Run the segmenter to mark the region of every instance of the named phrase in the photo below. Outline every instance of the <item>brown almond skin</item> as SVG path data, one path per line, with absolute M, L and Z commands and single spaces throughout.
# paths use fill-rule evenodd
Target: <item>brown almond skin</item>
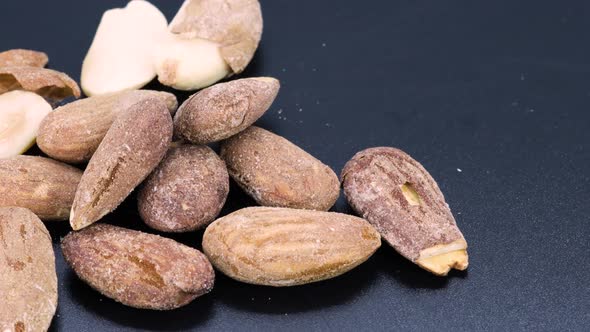
M 78 84 L 66 74 L 52 70 L 43 68 L 24 66 L 18 67 L 0 67 L 0 94 L 15 90 L 23 90 L 33 92 L 43 97 L 54 100 L 61 100 L 70 97 L 78 98 L 81 94 Z
M 145 90 L 134 90 L 104 95 L 91 97 L 72 102 L 56 109 L 43 120 L 40 126 L 37 139 L 37 144 L 42 151 L 52 158 L 69 163 L 80 163 L 89 161 L 114 121 L 117 115 L 127 110 L 136 103 L 149 98 L 157 98 L 163 101 L 173 116 L 178 106 L 176 98 L 173 94 L 164 92 Z
M 261 39 L 263 28 L 263 20 L 259 0 L 227 0 L 223 1 L 213 0 L 185 0 L 179 12 L 170 24 L 170 32 L 181 35 L 185 38 L 199 38 L 219 43 L 222 57 L 235 73 L 241 73 L 252 59 Z
M 125 305 L 141 309 L 170 310 L 186 305 L 198 297 L 211 291 L 215 280 L 213 268 L 205 256 L 199 251 L 169 239 L 154 235 L 105 224 L 96 224 L 81 231 L 69 233 L 62 241 L 61 245 L 64 258 L 79 278 L 104 295 Z
M 252 207 L 237 211 L 214 222 L 206 229 L 203 239 L 203 250 L 214 266 L 229 277 L 247 283 L 279 287 L 305 284 L 332 278 L 347 272 L 367 260 L 381 245 L 380 235 L 370 224 L 361 218 L 338 213 L 282 208 Z
M 170 149 L 164 159 L 144 183 L 138 194 L 138 209 L 141 217 L 147 225 L 157 230 L 168 232 L 187 232 L 205 227 L 216 218 L 226 201 L 229 191 L 229 176 L 225 164 L 211 148 L 204 146 L 181 145 Z
M 70 217 L 70 224 L 74 230 L 78 230 L 95 222 L 116 208 L 155 168 L 163 158 L 171 142 L 172 134 L 172 120 L 169 111 L 164 103 L 156 98 L 149 98 L 135 104 L 125 112 L 121 113 L 116 119 L 91 159 L 82 177 L 76 193 Z
M 45 67 L 49 60 L 46 53 L 31 50 L 19 49 L 7 50 L 9 51 L 0 52 L 0 67 L 13 67 L 18 66 L 41 67 L 39 68 Z
M 230 137 L 246 129 L 261 117 L 271 106 L 280 88 L 280 84 L 278 80 L 268 77 L 250 78 L 236 80 L 225 83 L 220 83 L 196 93 L 183 103 L 174 119 L 175 129 L 175 135 L 196 144 L 206 144 L 219 141 Z
M 0 160 L 0 207 L 15 206 L 26 208 L 31 210 L 44 221 L 57 221 L 68 220 L 75 193 L 82 176 L 82 171 L 73 167 L 47 158 L 35 156 L 16 156 Z
M 50 234 L 39 218 L 29 210 L 17 207 L 1 207 L 0 213 L 0 331 L 46 331 L 49 327 L 56 310 L 58 294 L 55 260 Z
M 455 243 L 465 250 L 467 245 L 444 198 L 436 182 L 421 164 L 399 149 L 387 147 L 378 147 L 364 150 L 356 154 L 345 166 L 342 172 L 342 178 L 345 196 L 350 204 L 357 213 L 374 225 L 388 243 L 403 256 L 417 264 L 423 250 Z M 412 205 L 402 192 L 402 186 L 408 182 L 418 195 L 420 203 Z M 441 275 L 447 275 L 449 268 L 442 271 L 429 271 Z M 458 265 L 453 268 L 462 270 L 468 267 L 466 260 L 462 266 Z
M 333 206 L 340 194 L 340 184 L 337 176 L 329 167 L 300 148 L 284 138 L 261 128 L 252 126 L 239 134 L 230 138 L 222 143 L 221 156 L 225 161 L 230 175 L 240 186 L 262 206 L 285 207 L 327 211 Z

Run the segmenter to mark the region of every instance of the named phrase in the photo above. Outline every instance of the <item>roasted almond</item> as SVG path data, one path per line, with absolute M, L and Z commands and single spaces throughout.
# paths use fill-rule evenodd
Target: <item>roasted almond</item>
M 0 160 L 0 207 L 16 206 L 29 209 L 43 220 L 47 221 L 60 220 L 68 220 L 70 211 L 76 190 L 83 172 L 73 167 L 47 158 L 35 156 L 17 156 Z
M 233 279 L 248 283 L 272 286 L 294 286 L 332 278 L 347 272 L 367 260 L 381 246 L 380 234 L 367 222 L 360 218 L 338 213 L 279 208 L 253 207 L 240 210 L 217 220 L 206 229 L 203 239 L 203 250 L 215 267 Z
M 201 252 L 167 238 L 105 224 L 97 224 L 78 232 L 71 232 L 62 240 L 62 249 L 64 257 L 75 273 L 92 287 L 106 296 L 128 306 L 145 309 L 166 310 L 174 309 L 186 305 L 198 297 L 209 292 L 214 286 L 214 271 L 207 259 Z
M 338 198 L 340 191 L 340 184 L 335 173 L 326 165 L 286 139 L 261 128 L 252 126 L 239 134 L 230 138 L 223 142 L 220 156 L 225 160 L 230 175 L 241 187 L 261 205 L 268 206 L 299 208 L 325 211 L 331 208 Z
M 175 113 L 177 106 L 176 97 L 172 94 L 164 92 L 144 90 L 135 90 L 117 93 L 95 96 L 75 101 L 58 108 L 47 116 L 41 123 L 37 139 L 37 143 L 40 149 L 52 158 L 70 163 L 79 163 L 89 161 L 114 121 L 117 115 L 129 109 L 138 102 L 151 98 L 159 99 L 166 104 L 171 114 Z
M 279 80 L 268 77 L 261 77 L 257 78 L 249 78 L 236 80 L 225 83 L 220 83 L 196 93 L 183 103 L 174 119 L 175 135 L 196 144 L 205 144 L 222 140 L 239 133 L 251 125 L 257 120 L 269 109 L 278 93 L 280 86 Z
M 155 229 L 167 232 L 186 232 L 201 228 L 212 222 L 220 212 L 226 200 L 229 190 L 229 177 L 225 164 L 210 147 L 204 146 L 181 145 L 170 149 L 164 159 L 145 182 L 138 194 L 138 207 L 140 215 L 146 224 Z
M 19 67 L 0 67 L 0 94 L 15 90 L 24 90 L 33 92 L 43 97 L 54 100 L 61 100 L 72 96 L 78 98 L 81 94 L 80 90 L 76 82 L 67 75 L 63 73 L 48 69 L 35 67 L 23 66 Z
M 169 110 L 161 100 L 156 98 L 150 98 L 138 102 L 117 117 L 92 157 L 83 175 L 77 190 L 71 212 L 70 223 L 74 230 L 78 230 L 95 222 L 113 210 L 145 179 L 164 157 L 171 142 L 172 134 L 172 120 Z
M 437 275 L 445 275 L 452 269 L 465 270 L 468 265 L 467 244 L 436 182 L 421 164 L 399 149 L 384 147 L 366 149 L 358 153 L 347 163 L 342 172 L 342 178 L 345 195 L 355 211 L 374 225 L 388 243 L 402 255 L 419 266 Z
M 0 67 L 18 67 L 22 66 L 39 67 L 45 67 L 49 60 L 47 54 L 40 52 L 31 50 L 19 49 L 15 49 L 6 51 L 0 53 Z
M 0 212 L 0 331 L 12 331 L 16 332 L 33 331 L 46 331 L 49 327 L 56 310 L 58 293 L 55 260 L 50 234 L 37 216 L 27 209 L 16 207 L 1 207 Z

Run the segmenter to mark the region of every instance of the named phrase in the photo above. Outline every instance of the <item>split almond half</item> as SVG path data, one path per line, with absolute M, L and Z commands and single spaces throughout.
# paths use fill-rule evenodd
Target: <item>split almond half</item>
M 0 68 L 0 94 L 16 90 L 23 90 L 33 92 L 48 99 L 59 101 L 72 96 L 78 98 L 81 94 L 80 89 L 75 81 L 67 75 L 63 73 L 48 69 L 26 66 L 19 67 L 4 67 Z
M 34 144 L 40 124 L 45 116 L 49 114 L 52 110 L 51 105 L 38 95 L 32 92 L 20 91 L 13 91 L 0 95 L 0 159 L 15 156 L 23 153 L 27 150 Z
M 167 20 L 160 10 L 148 2 L 141 0 L 133 0 L 124 8 L 118 8 L 106 11 L 102 18 L 91 46 L 82 66 L 81 85 L 86 95 L 91 96 L 141 88 L 156 77 L 153 55 L 158 40 L 162 40 L 167 32 Z

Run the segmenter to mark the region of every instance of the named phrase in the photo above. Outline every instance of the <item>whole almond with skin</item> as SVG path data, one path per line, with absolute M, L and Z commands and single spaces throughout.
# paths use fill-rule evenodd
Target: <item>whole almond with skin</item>
M 145 309 L 168 310 L 183 306 L 212 289 L 214 284 L 214 271 L 206 257 L 199 251 L 169 239 L 154 235 L 105 224 L 96 224 L 81 231 L 68 234 L 62 241 L 62 251 L 65 259 L 77 275 L 95 289 L 104 295 L 128 306 Z
M 43 97 L 54 100 L 61 100 L 72 96 L 78 98 L 81 94 L 80 89 L 75 81 L 67 75 L 63 73 L 48 69 L 35 67 L 22 66 L 20 67 L 4 67 L 0 68 L 0 94 L 15 90 L 23 90 L 33 92 Z
M 210 147 L 204 146 L 181 145 L 170 149 L 162 162 L 146 180 L 138 193 L 138 209 L 141 217 L 148 226 L 161 231 L 170 232 L 186 232 L 201 228 L 212 222 L 217 216 L 225 203 L 229 190 L 229 177 L 225 164 Z
M 55 159 L 70 163 L 79 163 L 89 161 L 114 121 L 117 115 L 128 110 L 136 103 L 151 98 L 156 98 L 165 103 L 171 114 L 175 113 L 178 105 L 176 98 L 173 94 L 164 92 L 145 90 L 135 90 L 90 97 L 75 101 L 58 108 L 45 117 L 40 126 L 37 141 L 39 148 L 46 154 Z
M 54 254 L 50 234 L 37 216 L 27 209 L 15 207 L 1 207 L 0 212 L 0 331 L 13 331 L 17 332 L 32 331 L 46 331 L 49 327 L 56 310 L 58 293 Z
M 217 220 L 206 229 L 203 239 L 203 250 L 214 266 L 225 274 L 234 279 L 247 283 L 280 287 L 299 285 L 328 279 L 341 275 L 366 261 L 381 245 L 380 235 L 369 223 L 360 218 L 338 213 L 280 208 L 253 207 L 240 210 Z
M 286 139 L 261 128 L 253 126 L 228 139 L 222 143 L 221 156 L 226 162 L 229 174 L 241 187 L 261 205 L 268 206 L 285 207 L 327 211 L 332 207 L 338 198 L 340 191 L 340 184 L 335 173 L 326 165 Z
M 365 150 L 358 153 L 347 163 L 342 172 L 342 178 L 345 195 L 353 208 L 376 227 L 387 242 L 402 255 L 419 266 L 437 275 L 446 275 L 451 268 L 464 270 L 468 267 L 467 244 L 455 221 L 441 191 L 435 181 L 422 165 L 401 150 L 387 147 L 379 147 Z
M 16 156 L 0 160 L 0 207 L 16 206 L 29 209 L 43 220 L 48 221 L 68 220 L 75 193 L 83 172 L 73 167 L 47 158 L 35 156 Z
M 156 98 L 150 98 L 138 102 L 117 117 L 88 164 L 77 190 L 70 217 L 70 224 L 74 230 L 78 230 L 95 222 L 116 208 L 151 172 L 163 158 L 171 142 L 172 134 L 172 121 L 169 110 L 161 100 Z
M 177 113 L 174 120 L 175 128 L 175 135 L 196 144 L 205 144 L 222 140 L 232 136 L 246 129 L 262 116 L 271 106 L 278 93 L 280 86 L 279 80 L 269 77 L 241 79 L 214 85 L 195 94 L 182 104 Z
M 0 53 L 0 67 L 30 66 L 31 67 L 45 67 L 48 62 L 48 57 L 46 53 L 31 50 L 17 49 L 5 51 Z

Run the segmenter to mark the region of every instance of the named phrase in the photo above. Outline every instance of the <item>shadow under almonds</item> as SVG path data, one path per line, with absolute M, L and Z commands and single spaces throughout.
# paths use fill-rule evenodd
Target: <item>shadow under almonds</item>
M 130 308 L 103 296 L 82 281 L 70 270 L 66 277 L 66 283 L 68 286 L 68 292 L 76 302 L 82 306 L 88 311 L 121 325 L 134 328 L 147 330 L 174 331 L 197 327 L 213 315 L 212 307 L 213 301 L 213 295 L 207 294 L 194 300 L 192 303 L 178 309 L 167 311 L 160 311 Z

